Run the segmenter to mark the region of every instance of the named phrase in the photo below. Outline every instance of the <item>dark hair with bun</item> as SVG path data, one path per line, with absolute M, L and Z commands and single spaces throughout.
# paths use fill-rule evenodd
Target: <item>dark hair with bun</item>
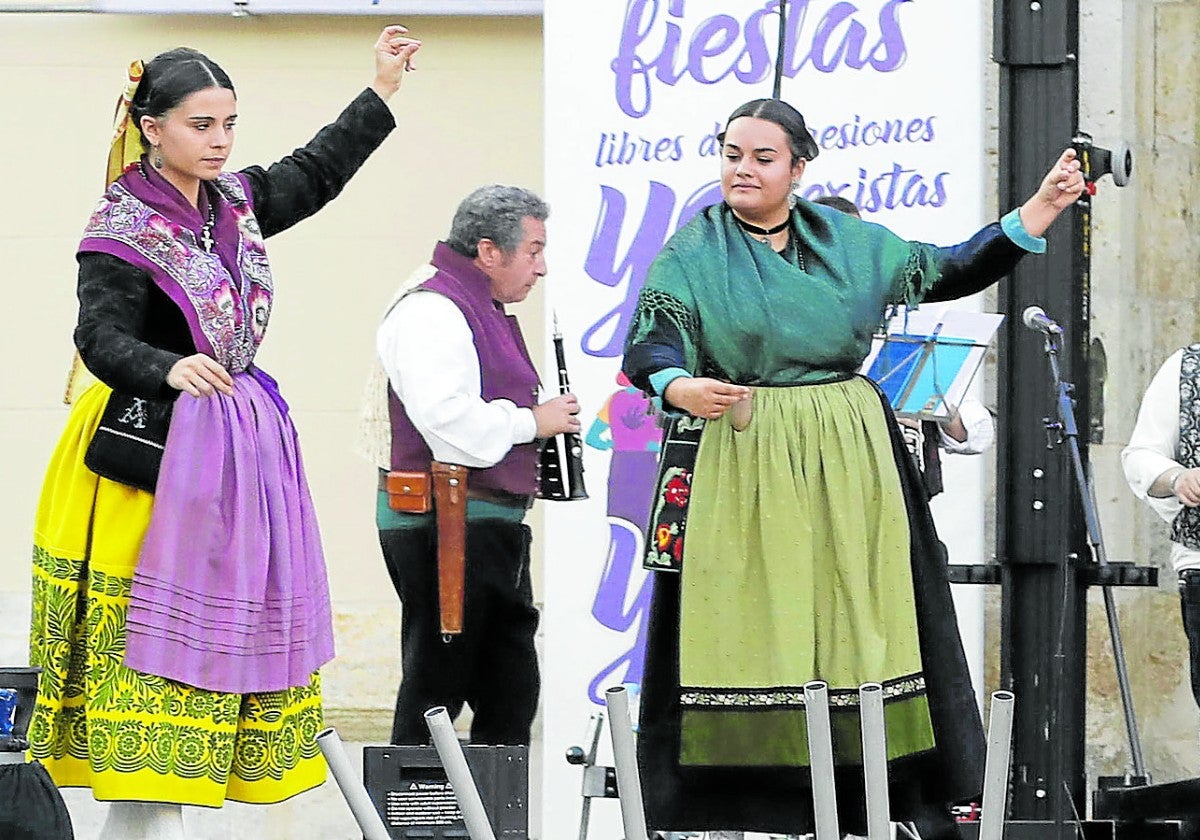
M 860 218 L 861 214 L 857 205 L 849 199 L 839 195 L 823 195 L 812 200 L 812 203 L 829 207 L 840 212 Z
M 776 124 L 784 131 L 788 139 L 791 152 L 793 165 L 800 159 L 813 160 L 819 153 L 819 148 L 808 130 L 803 115 L 788 103 L 778 99 L 757 99 L 746 103 L 736 109 L 727 120 L 726 129 L 736 119 L 743 117 L 751 117 L 766 120 Z M 725 130 L 716 136 L 719 143 L 724 143 Z
M 146 115 L 158 119 L 195 92 L 214 87 L 226 88 L 237 96 L 232 81 L 221 67 L 203 54 L 193 49 L 181 47 L 160 54 L 146 64 L 141 81 L 131 104 L 131 116 L 141 135 L 144 148 L 149 149 L 149 145 L 141 126 L 141 118 Z

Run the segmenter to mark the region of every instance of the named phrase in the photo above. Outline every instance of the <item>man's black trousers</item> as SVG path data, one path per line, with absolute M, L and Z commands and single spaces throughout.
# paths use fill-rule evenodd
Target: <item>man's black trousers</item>
M 428 744 L 431 738 L 423 714 L 434 706 L 445 706 L 453 719 L 466 702 L 473 711 L 471 744 L 528 744 L 541 684 L 534 641 L 539 615 L 533 604 L 529 555 L 531 533 L 527 525 L 483 518 L 467 522 L 464 633 L 444 638 L 440 630 L 435 527 L 380 531 L 380 541 L 387 568 L 402 605 L 402 678 L 397 697 L 391 742 L 395 744 Z

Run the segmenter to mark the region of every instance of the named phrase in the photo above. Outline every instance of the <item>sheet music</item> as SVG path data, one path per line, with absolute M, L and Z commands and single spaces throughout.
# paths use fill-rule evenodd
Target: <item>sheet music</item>
M 884 391 L 898 416 L 919 419 L 947 419 L 951 408 L 960 404 L 982 362 L 988 348 L 1004 318 L 1003 314 L 960 311 L 941 306 L 925 306 L 908 311 L 902 306 L 886 325 L 886 333 L 875 336 L 870 350 L 859 371 L 877 382 Z

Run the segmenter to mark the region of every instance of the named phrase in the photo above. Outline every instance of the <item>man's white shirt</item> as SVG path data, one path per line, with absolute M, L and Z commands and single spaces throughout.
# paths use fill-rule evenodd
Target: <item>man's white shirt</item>
M 995 438 L 995 424 L 991 413 L 978 399 L 966 395 L 958 407 L 959 416 L 967 433 L 964 441 L 958 441 L 946 434 L 944 427 L 938 424 L 939 445 L 942 450 L 950 454 L 980 454 L 993 446 Z
M 1174 495 L 1163 498 L 1149 497 L 1149 490 L 1154 481 L 1169 470 L 1182 467 L 1175 459 L 1179 441 L 1179 378 L 1183 351 L 1179 350 L 1166 360 L 1155 375 L 1143 396 L 1136 424 L 1128 444 L 1121 452 L 1122 464 L 1127 482 L 1137 497 L 1145 502 L 1168 523 L 1173 522 L 1183 506 Z M 1200 553 L 1173 541 L 1171 559 L 1176 571 L 1200 567 Z
M 514 445 L 531 442 L 536 436 L 536 421 L 530 408 L 521 408 L 508 399 L 483 400 L 479 359 L 470 327 L 458 306 L 442 294 L 423 289 L 406 294 L 388 312 L 377 331 L 376 350 L 391 385 L 436 460 L 477 468 L 492 467 L 504 458 Z

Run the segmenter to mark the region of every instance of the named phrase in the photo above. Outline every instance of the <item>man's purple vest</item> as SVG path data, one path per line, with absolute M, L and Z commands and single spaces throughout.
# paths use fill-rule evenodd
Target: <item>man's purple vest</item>
M 472 259 L 456 252 L 440 241 L 435 248 L 431 263 L 439 271 L 417 288 L 434 291 L 450 299 L 462 312 L 472 333 L 481 371 L 481 396 L 484 401 L 506 399 L 526 409 L 535 405 L 539 381 L 515 317 L 507 315 L 501 305 L 492 300 L 489 277 L 475 265 Z M 537 488 L 538 449 L 534 442 L 515 445 L 499 463 L 487 469 L 472 469 L 469 486 L 532 496 Z M 432 456 L 430 448 L 413 425 L 404 406 L 389 386 L 389 410 L 391 425 L 391 465 L 394 470 L 428 470 Z

